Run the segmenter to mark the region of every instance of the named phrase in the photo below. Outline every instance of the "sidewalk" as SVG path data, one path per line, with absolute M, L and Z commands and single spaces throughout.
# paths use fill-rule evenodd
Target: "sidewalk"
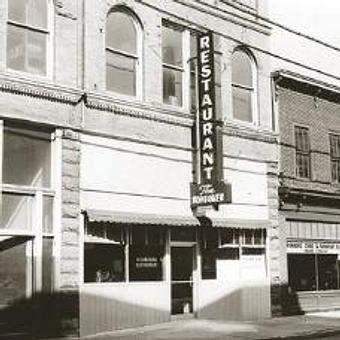
M 340 340 L 340 311 L 288 317 L 276 318 L 254 322 L 245 322 L 201 320 L 195 319 L 183 320 L 126 330 L 112 332 L 84 338 L 84 339 L 103 340 L 207 340 L 211 339 L 218 340 L 244 340 L 295 339 L 311 339 L 329 335 L 338 335 Z

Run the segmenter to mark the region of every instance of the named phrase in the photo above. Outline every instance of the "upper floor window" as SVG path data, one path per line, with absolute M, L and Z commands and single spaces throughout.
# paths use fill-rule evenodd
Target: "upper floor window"
M 332 182 L 340 183 L 340 135 L 332 135 L 331 133 L 330 138 L 330 147 L 331 167 L 331 174 Z
M 183 78 L 184 72 L 183 49 L 183 31 L 171 27 L 163 26 L 162 29 L 162 51 L 163 73 L 163 102 L 170 105 L 179 106 L 183 106 Z
M 233 53 L 232 60 L 232 91 L 233 113 L 233 118 L 242 121 L 252 123 L 256 123 L 255 110 L 256 107 L 255 102 L 255 64 L 248 52 L 238 49 Z
M 139 77 L 140 59 L 140 51 L 139 32 L 140 28 L 136 20 L 131 14 L 124 10 L 120 9 L 115 10 L 110 12 L 107 18 L 106 27 L 106 88 L 111 91 L 122 94 L 132 96 L 138 96 L 138 91 L 140 91 Z
M 309 129 L 305 127 L 295 126 L 295 139 L 296 161 L 296 176 L 302 178 L 310 178 L 310 144 Z
M 44 76 L 47 74 L 47 63 L 49 31 L 48 22 L 48 10 L 49 0 L 9 0 L 8 5 L 7 43 L 7 67 L 16 70 Z

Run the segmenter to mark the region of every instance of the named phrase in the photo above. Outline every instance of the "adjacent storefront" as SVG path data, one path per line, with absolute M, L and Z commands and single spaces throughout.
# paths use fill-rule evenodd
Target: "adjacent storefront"
M 336 223 L 328 223 L 322 222 L 289 220 L 286 222 L 288 234 L 286 242 L 287 258 L 288 284 L 291 293 L 296 295 L 296 308 L 302 311 L 326 309 L 339 308 L 340 304 L 340 224 Z

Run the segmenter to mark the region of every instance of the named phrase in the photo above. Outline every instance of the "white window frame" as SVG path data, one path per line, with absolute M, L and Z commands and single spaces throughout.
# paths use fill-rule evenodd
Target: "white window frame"
M 137 54 L 131 54 L 125 51 L 120 50 L 109 47 L 106 44 L 106 35 L 107 33 L 105 28 L 104 39 L 105 53 L 105 62 L 104 69 L 105 79 L 104 83 L 106 92 L 109 94 L 117 96 L 124 98 L 133 98 L 138 100 L 142 100 L 144 88 L 143 83 L 143 32 L 142 27 L 135 13 L 126 8 L 119 6 L 115 6 L 109 10 L 107 14 L 107 18 L 115 13 L 115 12 L 122 13 L 130 17 L 134 25 L 136 32 L 136 41 L 137 45 L 136 48 Z M 117 92 L 113 90 L 108 89 L 107 84 L 107 62 L 106 53 L 109 52 L 115 55 L 126 57 L 135 60 L 135 82 L 136 90 L 135 95 L 129 95 Z M 105 22 L 105 27 L 106 27 L 107 22 Z
M 233 67 L 233 57 L 234 53 L 244 53 L 247 57 L 249 61 L 251 67 L 252 85 L 251 87 L 245 86 L 241 84 L 234 83 L 232 77 L 232 71 L 231 74 L 231 84 L 232 92 L 231 90 L 232 104 L 232 119 L 237 122 L 241 124 L 257 126 L 259 124 L 258 113 L 258 79 L 257 66 L 256 61 L 252 53 L 247 49 L 243 47 L 238 47 L 234 49 L 234 50 L 231 56 L 231 72 Z M 252 121 L 247 121 L 239 119 L 234 116 L 233 107 L 234 107 L 233 102 L 234 101 L 233 90 L 235 88 L 237 88 L 248 91 L 251 95 L 251 103 L 252 117 Z
M 54 0 L 47 0 L 47 28 L 41 28 L 25 24 L 20 23 L 9 19 L 8 13 L 9 9 L 8 2 L 12 0 L 8 0 L 7 5 L 7 9 L 6 14 L 7 18 L 6 27 L 6 58 L 5 63 L 7 72 L 14 75 L 23 76 L 28 76 L 40 79 L 52 78 L 53 74 L 54 55 L 53 51 L 54 33 L 54 20 L 53 20 L 55 13 L 54 4 Z M 7 63 L 7 56 L 8 50 L 7 45 L 8 35 L 7 30 L 8 26 L 20 27 L 20 28 L 34 32 L 46 34 L 46 54 L 45 58 L 46 64 L 46 74 L 44 75 L 37 74 L 31 73 L 27 71 L 22 70 L 18 70 L 10 68 Z
M 163 48 L 162 33 L 161 36 L 161 51 L 162 73 L 161 83 L 162 89 L 162 99 L 161 101 L 164 106 L 169 107 L 173 109 L 178 109 L 190 112 L 191 108 L 190 93 L 190 78 L 191 74 L 190 69 L 190 31 L 188 28 L 182 27 L 166 21 L 162 21 L 161 32 L 162 32 L 163 27 L 176 31 L 181 32 L 182 42 L 181 40 L 182 54 L 182 66 L 178 66 L 166 63 L 163 62 L 163 54 L 162 52 Z M 164 68 L 172 70 L 181 72 L 182 76 L 182 104 L 177 106 L 178 105 L 172 105 L 164 102 L 163 93 L 163 73 Z
M 0 237 L 8 236 L 11 237 L 20 236 L 30 238 L 33 243 L 33 248 L 31 245 L 27 246 L 27 251 L 33 253 L 32 264 L 32 278 L 29 274 L 27 281 L 26 297 L 30 297 L 34 293 L 43 291 L 43 238 L 53 238 L 52 254 L 53 258 L 57 260 L 57 222 L 58 203 L 55 197 L 58 196 L 55 189 L 56 180 L 52 173 L 56 162 L 55 157 L 56 149 L 57 145 L 54 144 L 53 134 L 51 134 L 51 180 L 50 187 L 35 187 L 23 185 L 9 184 L 3 183 L 2 171 L 3 157 L 4 126 L 3 121 L 0 121 L 0 183 L 1 187 L 0 200 L 2 204 L 2 194 L 12 194 L 25 196 L 29 196 L 33 198 L 32 213 L 32 229 L 28 230 L 22 229 L 10 229 L 0 228 Z M 53 209 L 52 232 L 43 232 L 43 201 L 44 197 L 54 197 L 52 211 Z M 51 281 L 53 291 L 58 288 L 58 268 L 56 262 L 53 269 Z

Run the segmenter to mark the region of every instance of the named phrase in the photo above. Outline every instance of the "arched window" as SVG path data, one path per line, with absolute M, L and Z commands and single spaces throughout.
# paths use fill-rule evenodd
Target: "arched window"
M 48 12 L 50 4 L 50 0 L 8 0 L 7 44 L 7 67 L 14 70 L 22 71 L 45 76 L 47 73 L 48 45 L 50 30 L 49 32 Z
M 139 87 L 138 80 L 138 69 L 140 61 L 139 45 L 138 40 L 139 27 L 134 17 L 126 11 L 121 9 L 115 9 L 108 14 L 106 25 L 106 88 L 111 91 L 125 95 L 136 96 Z
M 232 59 L 232 91 L 233 113 L 233 117 L 234 119 L 251 123 L 255 123 L 256 119 L 255 118 L 256 109 L 255 100 L 255 82 L 256 78 L 255 71 L 255 64 L 253 59 L 248 52 L 238 48 L 233 54 Z

